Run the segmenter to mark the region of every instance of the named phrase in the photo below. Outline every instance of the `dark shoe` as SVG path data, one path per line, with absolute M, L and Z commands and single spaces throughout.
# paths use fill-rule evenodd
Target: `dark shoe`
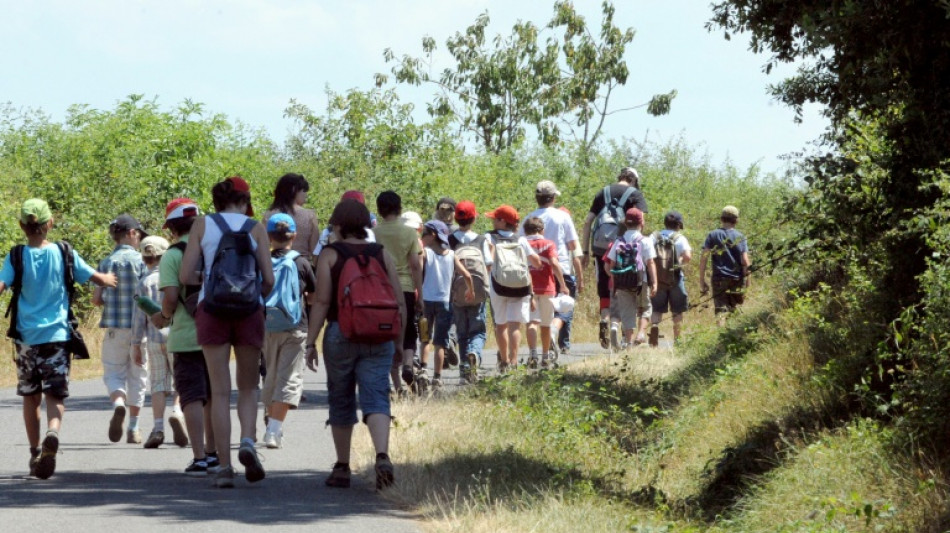
M 382 490 L 393 485 L 394 481 L 394 475 L 393 466 L 391 461 L 387 454 L 381 453 L 377 455 L 375 466 L 376 482 L 376 490 Z
M 265 479 L 265 472 L 259 458 L 254 446 L 246 443 L 242 443 L 239 449 L 238 458 L 240 462 L 245 468 L 245 477 L 247 481 L 253 483 Z
M 206 456 L 204 460 L 207 465 L 208 474 L 215 474 L 221 467 L 220 461 L 216 452 L 211 452 L 206 454 Z
M 164 433 L 161 431 L 153 430 L 150 434 L 143 447 L 146 449 L 155 449 L 164 443 Z
M 234 488 L 234 481 L 235 471 L 233 467 L 228 466 L 220 469 L 214 474 L 215 478 L 214 483 L 216 488 Z
M 32 477 L 36 477 L 36 469 L 38 464 L 40 452 L 39 448 L 35 451 L 31 449 L 31 457 L 29 463 L 29 475 Z
M 657 347 L 659 338 L 659 330 L 657 326 L 653 326 L 650 330 L 649 337 L 649 345 L 652 347 Z
M 123 427 L 126 411 L 126 407 L 123 405 L 119 405 L 114 408 L 114 412 L 109 425 L 108 437 L 111 442 L 115 443 L 120 441 L 123 433 Z
M 451 366 L 458 366 L 460 362 L 457 350 L 451 345 L 455 343 L 450 342 L 450 346 L 445 349 L 445 354 L 446 362 Z
M 47 479 L 52 476 L 55 471 L 56 463 L 56 455 L 58 451 L 59 442 L 57 433 L 53 432 L 48 432 L 42 443 L 42 449 L 36 464 L 35 473 L 36 477 L 40 479 Z
M 172 431 L 174 443 L 180 447 L 184 447 L 188 445 L 189 442 L 184 422 L 182 415 L 174 414 L 169 417 L 169 425 Z
M 141 444 L 143 441 L 142 437 L 141 430 L 137 429 L 129 429 L 127 432 L 127 443 L 134 444 Z
M 192 477 L 203 477 L 207 476 L 208 472 L 208 466 L 206 460 L 193 459 L 184 471 L 185 475 Z
M 351 472 L 348 465 L 343 465 L 339 463 L 335 463 L 330 474 L 325 481 L 325 485 L 329 487 L 340 488 L 350 488 L 350 483 Z
M 610 346 L 608 336 L 608 323 L 605 321 L 600 321 L 599 326 L 599 340 L 600 344 L 603 349 L 608 349 Z

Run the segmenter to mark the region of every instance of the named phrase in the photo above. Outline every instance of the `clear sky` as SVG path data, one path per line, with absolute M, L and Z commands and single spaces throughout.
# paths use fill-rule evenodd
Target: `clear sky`
M 266 130 L 274 140 L 282 141 L 293 124 L 282 115 L 291 97 L 322 112 L 326 86 L 335 91 L 372 88 L 374 73 L 390 71 L 381 54 L 389 46 L 397 53 L 421 54 L 420 39 L 429 34 L 442 45 L 445 38 L 471 24 L 479 13 L 487 10 L 491 17 L 490 33 L 508 33 L 515 20 L 530 20 L 542 27 L 551 17 L 553 1 L 519 0 L 284 0 L 44 1 L 0 0 L 0 101 L 19 107 L 40 108 L 59 120 L 71 104 L 81 103 L 107 110 L 129 94 L 142 93 L 168 109 L 187 98 L 206 104 L 206 109 Z M 617 93 L 617 108 L 644 103 L 654 94 L 676 89 L 679 93 L 668 116 L 652 118 L 640 109 L 608 118 L 606 133 L 608 137 L 661 140 L 679 136 L 707 151 L 715 164 L 729 159 L 742 169 L 758 162 L 764 170 L 780 170 L 784 165 L 779 156 L 804 149 L 827 125 L 816 109 L 808 109 L 801 125 L 793 123 L 794 112 L 769 98 L 766 85 L 778 82 L 783 71 L 767 76 L 761 71 L 766 58 L 747 51 L 747 39 L 741 35 L 726 42 L 720 32 L 709 33 L 703 28 L 710 11 L 707 2 L 691 0 L 617 0 L 616 25 L 635 28 L 636 35 L 627 52 L 631 73 L 627 85 Z M 600 22 L 600 1 L 574 0 L 593 28 Z M 402 99 L 422 105 L 435 88 L 420 91 L 399 87 Z

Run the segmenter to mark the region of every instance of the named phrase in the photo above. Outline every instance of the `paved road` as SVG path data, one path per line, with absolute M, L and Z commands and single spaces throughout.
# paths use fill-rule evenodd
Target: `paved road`
M 21 402 L 12 388 L 0 389 L 0 426 L 5 430 L 0 438 L 0 530 L 5 533 L 32 530 L 104 533 L 112 528 L 122 532 L 185 531 L 222 532 L 254 531 L 267 526 L 279 526 L 282 533 L 338 531 L 399 533 L 420 531 L 411 513 L 395 509 L 374 492 L 372 476 L 365 480 L 355 476 L 351 489 L 329 489 L 322 484 L 335 458 L 329 429 L 323 427 L 327 418 L 325 373 L 305 373 L 306 402 L 287 418 L 283 450 L 261 450 L 268 478 L 251 486 L 239 474 L 235 490 L 214 489 L 209 478 L 188 478 L 181 473 L 192 457 L 190 451 L 168 443 L 156 450 L 145 450 L 139 445 L 108 442 L 107 431 L 111 410 L 101 381 L 72 382 L 62 432 L 56 474 L 47 481 L 27 477 L 28 447 L 23 427 Z M 562 358 L 562 365 L 602 351 L 597 345 L 577 345 L 571 356 Z M 458 370 L 448 370 L 443 374 L 449 391 L 458 383 Z M 485 350 L 483 368 L 495 369 L 495 350 Z M 143 434 L 152 428 L 150 408 L 143 409 Z M 233 430 L 236 439 L 238 425 L 235 418 Z M 397 482 L 399 462 L 396 456 Z

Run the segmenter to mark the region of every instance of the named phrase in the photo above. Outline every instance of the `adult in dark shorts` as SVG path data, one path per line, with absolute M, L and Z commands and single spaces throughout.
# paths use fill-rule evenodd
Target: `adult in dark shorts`
M 736 207 L 729 205 L 723 208 L 720 219 L 722 226 L 708 234 L 703 246 L 699 269 L 701 290 L 706 293 L 709 289 L 705 274 L 708 257 L 712 256 L 712 286 L 715 311 L 719 325 L 724 327 L 727 316 L 744 303 L 744 295 L 750 284 L 750 262 L 746 237 L 735 228 L 739 217 L 739 211 Z
M 184 286 L 179 280 L 184 248 L 189 240 L 191 228 L 199 213 L 197 205 L 190 198 L 175 198 L 167 204 L 165 228 L 170 232 L 175 242 L 164 254 L 159 266 L 159 288 L 162 292 L 162 310 L 151 318 L 156 327 L 170 326 L 166 348 L 173 356 L 173 375 L 175 388 L 178 393 L 194 458 L 185 468 L 185 474 L 191 476 L 205 476 L 219 466 L 210 414 L 212 406 L 208 370 L 197 337 L 195 321 L 184 302 L 197 288 Z
M 655 261 L 658 274 L 658 291 L 651 301 L 653 313 L 651 319 L 652 325 L 649 338 L 651 346 L 658 346 L 659 324 L 664 313 L 672 312 L 673 332 L 674 342 L 680 338 L 683 315 L 688 310 L 688 298 L 683 267 L 690 262 L 692 255 L 691 247 L 685 236 L 681 234 L 684 227 L 683 215 L 677 211 L 668 211 L 664 217 L 664 229 L 653 234 L 651 238 L 658 252 Z M 661 245 L 668 250 L 671 243 L 676 260 L 665 275 L 659 254 Z
M 607 186 L 596 193 L 584 222 L 581 236 L 583 253 L 582 264 L 585 269 L 588 265 L 591 251 L 591 237 L 592 225 L 606 205 L 605 194 L 613 201 L 619 202 L 628 191 L 630 187 L 634 188 L 620 208 L 620 213 L 624 213 L 631 208 L 637 208 L 644 214 L 648 213 L 647 203 L 639 187 L 639 174 L 633 167 L 624 167 L 617 178 L 617 183 Z M 610 293 L 609 278 L 604 269 L 604 256 L 595 254 L 597 285 L 597 290 L 600 301 L 600 319 L 599 336 L 602 347 L 606 348 L 608 344 L 608 323 L 610 316 Z M 623 234 L 623 217 L 619 221 L 619 227 L 618 236 Z

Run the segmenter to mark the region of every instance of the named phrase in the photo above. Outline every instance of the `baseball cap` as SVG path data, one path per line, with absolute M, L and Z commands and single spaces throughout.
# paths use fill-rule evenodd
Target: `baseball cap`
M 467 200 L 463 200 L 456 205 L 455 214 L 455 221 L 464 220 L 468 220 L 476 218 L 478 216 L 475 204 L 472 202 Z
M 549 196 L 558 196 L 561 194 L 554 183 L 548 180 L 543 180 L 538 183 L 536 187 L 536 195 Z
M 417 212 L 413 211 L 407 211 L 402 214 L 401 219 L 404 225 L 413 229 L 417 230 L 422 227 L 423 221 L 421 217 Z
M 165 238 L 158 236 L 147 236 L 140 242 L 140 252 L 145 257 L 156 257 L 163 256 L 170 246 L 169 242 Z
M 183 218 L 197 216 L 200 212 L 196 203 L 188 197 L 181 197 L 171 200 L 166 207 L 166 216 L 163 228 L 168 227 L 168 221 L 179 218 Z
M 289 215 L 285 213 L 277 213 L 268 218 L 266 229 L 267 233 L 273 233 L 278 231 L 277 224 L 280 223 L 285 223 L 288 227 L 288 232 L 296 232 L 296 225 L 294 219 Z
M 509 205 L 502 205 L 494 210 L 485 213 L 485 216 L 489 218 L 500 220 L 513 225 L 519 223 L 520 217 L 516 209 Z
M 632 167 L 624 167 L 620 172 L 617 179 L 634 180 L 639 181 L 639 175 L 637 171 Z
M 231 182 L 234 190 L 241 192 L 246 192 L 249 196 L 247 208 L 245 214 L 247 216 L 254 216 L 254 213 L 250 199 L 250 193 L 251 193 L 249 185 L 241 176 L 231 176 L 225 180 Z
M 114 234 L 126 232 L 130 230 L 138 230 L 143 238 L 148 235 L 144 230 L 139 222 L 135 218 L 128 214 L 122 214 L 112 221 L 110 223 L 109 230 L 111 234 Z
M 46 201 L 36 198 L 25 200 L 21 208 L 20 221 L 24 224 L 44 224 L 52 218 L 52 213 Z
M 739 210 L 736 206 L 728 205 L 722 209 L 722 216 L 726 216 L 738 218 L 739 216 Z
M 365 205 L 365 198 L 362 192 L 355 190 L 348 190 L 341 195 L 341 201 L 348 200 L 354 200 L 360 203 Z
M 637 208 L 634 207 L 627 210 L 625 214 L 625 218 L 626 222 L 636 225 L 642 226 L 643 222 L 643 212 Z
M 443 245 L 449 246 L 448 233 L 448 226 L 444 222 L 434 219 L 427 221 L 424 225 L 425 228 L 433 232 Z

